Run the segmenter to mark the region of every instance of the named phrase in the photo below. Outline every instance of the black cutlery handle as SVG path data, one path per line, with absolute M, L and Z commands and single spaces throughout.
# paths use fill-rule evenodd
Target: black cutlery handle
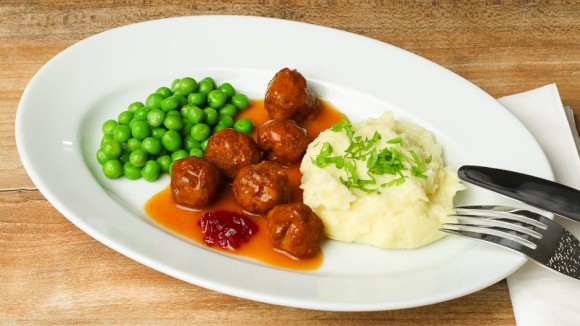
M 517 172 L 487 167 L 466 165 L 461 167 L 458 171 L 459 178 L 465 181 L 520 201 L 535 207 L 552 212 L 575 221 L 580 222 L 580 191 L 575 189 L 552 181 L 529 175 Z

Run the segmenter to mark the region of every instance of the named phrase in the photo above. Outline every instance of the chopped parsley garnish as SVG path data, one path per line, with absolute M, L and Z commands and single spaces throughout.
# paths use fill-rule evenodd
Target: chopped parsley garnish
M 384 141 L 387 147 L 378 150 L 376 145 L 382 141 L 382 137 L 376 130 L 371 138 L 355 135 L 351 124 L 344 119 L 330 127 L 333 132 L 345 132 L 350 144 L 343 155 L 334 155 L 334 150 L 330 143 L 324 141 L 319 155 L 312 159 L 313 164 L 321 168 L 331 164 L 338 169 L 345 171 L 346 177 L 340 177 L 340 182 L 347 187 L 359 189 L 368 193 L 374 193 L 381 194 L 380 189 L 403 184 L 409 176 L 402 172 L 409 170 L 412 177 L 427 178 L 425 174 L 425 164 L 429 164 L 432 160 L 432 155 L 423 161 L 414 150 L 409 150 L 406 154 L 402 152 L 403 140 L 399 137 Z M 387 183 L 378 184 L 374 176 L 387 174 L 398 176 Z M 366 162 L 367 174 L 361 177 L 357 170 L 357 162 Z

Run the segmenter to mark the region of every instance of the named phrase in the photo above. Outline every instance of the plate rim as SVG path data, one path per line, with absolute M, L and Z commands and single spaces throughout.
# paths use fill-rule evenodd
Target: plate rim
M 328 27 L 311 24 L 280 19 L 254 16 L 219 15 L 211 16 L 188 16 L 165 18 L 131 24 L 114 28 L 88 37 L 68 47 L 51 59 L 41 67 L 31 80 L 24 91 L 16 113 L 16 140 L 18 151 L 25 169 L 39 190 L 56 209 L 75 225 L 95 239 L 116 251 L 132 259 L 163 273 L 187 282 L 192 283 L 189 275 L 183 275 L 181 270 L 173 270 L 166 266 L 161 266 L 151 261 L 151 257 L 144 256 L 140 253 L 118 243 L 113 243 L 103 235 L 94 230 L 65 205 L 53 194 L 49 190 L 42 177 L 35 168 L 28 155 L 28 149 L 24 147 L 22 129 L 27 127 L 23 126 L 22 115 L 25 109 L 26 100 L 34 88 L 34 84 L 47 67 L 53 64 L 57 58 L 97 38 L 113 34 L 117 31 L 153 25 L 159 22 L 165 22 L 179 20 L 188 20 L 203 17 L 207 19 L 225 19 L 232 18 L 289 23 L 298 26 L 306 26 L 316 29 L 320 28 L 332 33 L 345 33 L 353 37 L 362 38 L 389 46 L 427 62 L 443 69 L 454 76 L 460 78 L 480 91 L 484 95 L 491 96 L 457 74 L 439 65 L 405 50 L 386 43 L 363 36 Z M 221 288 L 215 284 L 204 284 L 203 280 L 198 280 L 196 285 L 243 298 L 273 304 L 310 309 L 342 311 L 363 311 L 396 309 L 414 307 L 453 299 L 482 289 L 492 284 L 473 286 L 469 293 L 456 293 L 451 296 L 445 296 L 431 300 L 408 302 L 386 305 L 382 303 L 371 304 L 367 303 L 356 304 L 350 303 L 346 304 L 326 303 L 310 303 L 306 304 L 282 298 L 277 298 L 259 293 L 249 293 L 245 291 L 234 291 L 228 288 Z M 515 271 L 525 263 L 526 259 L 520 258 L 508 275 Z M 547 177 L 553 179 L 551 167 Z M 492 98 L 500 108 L 499 103 Z

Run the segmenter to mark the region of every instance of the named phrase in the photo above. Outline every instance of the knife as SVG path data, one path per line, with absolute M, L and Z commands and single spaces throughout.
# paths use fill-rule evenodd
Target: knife
M 459 168 L 458 173 L 459 178 L 465 181 L 506 196 L 523 202 L 532 206 L 538 208 L 552 212 L 574 221 L 580 222 L 580 191 L 570 187 L 552 181 L 529 175 L 517 172 L 481 166 L 466 165 Z

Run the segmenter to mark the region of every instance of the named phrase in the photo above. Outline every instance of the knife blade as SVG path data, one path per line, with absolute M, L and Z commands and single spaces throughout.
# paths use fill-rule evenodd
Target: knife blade
M 520 201 L 537 208 L 552 212 L 561 216 L 580 223 L 580 191 L 562 184 L 552 181 L 534 176 L 513 171 L 481 166 L 466 165 L 459 168 L 458 173 L 459 178 L 465 181 Z

